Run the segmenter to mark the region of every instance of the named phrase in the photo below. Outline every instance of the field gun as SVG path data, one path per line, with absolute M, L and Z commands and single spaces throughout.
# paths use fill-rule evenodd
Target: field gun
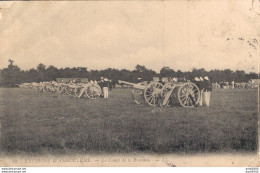
M 118 80 L 119 85 L 120 84 L 124 84 L 129 85 L 136 89 L 140 89 L 143 90 L 147 87 L 141 83 L 133 83 L 120 80 Z
M 95 99 L 99 98 L 102 92 L 101 87 L 97 84 L 89 82 L 87 84 L 85 83 L 71 83 L 65 84 L 67 83 L 59 83 L 60 87 L 58 94 L 64 93 L 74 96 L 78 98 L 84 98 Z
M 44 82 L 36 83 L 38 82 L 26 83 L 22 83 L 17 85 L 22 89 L 28 89 L 35 90 L 39 92 L 54 93 L 61 94 L 65 94 L 79 98 L 83 98 L 96 99 L 100 97 L 102 93 L 102 90 L 100 86 L 96 83 L 91 82 L 85 83 L 76 83 L 72 82 L 68 83 L 52 81 L 48 82 Z
M 76 97 L 80 98 L 83 97 L 91 99 L 95 99 L 99 98 L 102 93 L 102 90 L 100 86 L 96 83 L 88 82 L 87 84 L 83 83 L 80 83 L 78 84 L 76 90 L 75 88 L 75 93 Z
M 120 80 L 117 82 L 133 86 L 133 89 L 131 94 L 133 99 L 136 104 L 140 104 L 145 103 L 152 106 L 169 106 L 170 101 L 176 99 L 175 103 L 177 103 L 178 102 L 181 106 L 186 107 L 193 107 L 197 105 L 199 101 L 200 97 L 200 91 L 196 84 L 189 82 L 177 83 L 179 82 L 169 82 L 165 83 L 157 81 L 150 82 L 147 86 L 141 83 L 137 83 L 137 84 Z

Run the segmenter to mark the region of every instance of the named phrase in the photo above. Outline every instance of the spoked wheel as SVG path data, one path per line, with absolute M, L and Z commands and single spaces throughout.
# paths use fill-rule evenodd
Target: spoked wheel
M 163 85 L 162 84 L 158 82 L 153 82 L 155 83 L 151 83 L 145 88 L 144 92 L 144 96 L 146 103 L 152 106 L 155 106 L 159 105 L 159 101 L 161 96 L 159 95 L 161 95 L 161 91 L 163 87 Z
M 57 87 L 57 91 L 56 89 L 57 94 L 63 94 L 65 91 L 65 87 L 67 86 L 60 85 L 58 86 Z
M 74 93 L 76 97 L 80 97 L 81 92 L 83 88 L 82 86 L 77 86 L 79 87 L 75 88 Z
M 53 85 L 48 83 L 49 84 L 45 84 L 43 88 L 43 91 L 46 92 L 54 92 L 54 90 Z
M 65 89 L 65 93 L 68 95 L 72 95 L 73 93 L 73 88 L 69 86 L 66 86 Z
M 48 84 L 43 84 L 43 92 L 46 92 L 44 93 L 49 92 L 48 88 Z
M 27 88 L 27 89 L 31 89 L 32 91 L 33 87 L 30 83 Z
M 178 91 L 178 99 L 181 106 L 189 108 L 189 107 L 193 107 L 198 104 L 200 96 L 200 91 L 198 87 L 193 83 L 186 83 L 181 86 L 180 87 Z
M 140 104 L 144 103 L 144 99 L 143 90 L 139 89 L 133 89 L 131 95 L 132 93 L 132 97 L 134 101 L 136 104 Z
M 60 89 L 60 86 L 56 84 L 53 85 L 54 93 L 59 93 Z
M 43 86 L 36 86 L 35 88 L 37 92 L 42 92 L 43 90 Z
M 37 86 L 32 86 L 32 90 L 36 90 L 35 91 L 37 90 Z
M 96 84 L 92 84 L 87 87 L 86 88 L 84 93 L 83 96 L 85 96 L 90 99 L 95 99 L 99 98 L 102 92 L 102 91 L 99 85 Z

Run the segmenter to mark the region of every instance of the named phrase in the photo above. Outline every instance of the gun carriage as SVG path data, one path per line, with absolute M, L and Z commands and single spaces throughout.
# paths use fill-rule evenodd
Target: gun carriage
M 169 106 L 170 101 L 175 99 L 181 106 L 189 108 L 189 107 L 193 107 L 198 104 L 200 96 L 200 91 L 196 84 L 195 84 L 191 82 L 185 82 L 179 83 L 171 81 L 171 82 L 164 83 L 156 81 L 157 82 L 151 82 L 147 85 L 145 85 L 141 83 L 137 83 L 137 84 L 129 82 L 119 80 L 119 83 L 124 84 L 130 85 L 134 88 L 133 89 L 131 94 L 133 99 L 136 104 L 140 104 L 145 103 L 151 106 Z
M 23 89 L 30 89 L 35 90 L 39 92 L 46 92 L 61 94 L 65 94 L 77 97 L 78 98 L 84 98 L 95 99 L 99 98 L 102 93 L 101 87 L 98 84 L 90 82 L 86 83 L 76 83 L 70 82 L 72 83 L 54 82 L 42 82 L 38 83 L 34 82 L 32 83 L 27 83 L 19 84 L 18 86 Z
M 83 97 L 84 98 L 94 99 L 99 98 L 102 92 L 101 88 L 98 84 L 89 82 L 89 83 L 86 84 L 82 83 L 78 84 L 74 91 L 75 92 L 75 96 L 79 98 Z

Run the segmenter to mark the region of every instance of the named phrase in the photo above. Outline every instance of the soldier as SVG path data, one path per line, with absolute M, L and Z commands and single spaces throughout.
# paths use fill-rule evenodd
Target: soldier
M 203 106 L 204 95 L 205 83 L 202 77 L 200 77 L 199 80 L 199 86 L 198 86 L 200 90 L 200 97 L 199 106 Z
M 231 82 L 232 86 L 232 89 L 234 89 L 235 82 L 233 81 Z
M 205 87 L 204 85 L 205 89 L 204 94 L 204 98 L 206 106 L 208 106 L 209 108 L 210 102 L 210 98 L 212 90 L 212 85 L 207 75 L 205 78 L 204 76 L 205 82 Z
M 194 80 L 191 81 L 194 82 L 198 87 L 201 92 L 200 96 L 199 97 L 199 105 L 195 105 L 198 106 L 202 106 L 202 91 L 203 87 L 202 89 L 202 84 L 200 80 L 200 78 L 196 77 L 195 76 Z
M 197 82 L 201 80 L 197 77 L 196 77 L 193 79 Z
M 108 90 L 108 84 L 109 80 L 106 78 L 104 78 L 104 84 L 103 88 L 104 98 L 108 98 L 108 92 L 109 88 Z
M 173 77 L 172 80 L 175 84 L 176 83 L 178 82 L 178 78 L 177 77 Z

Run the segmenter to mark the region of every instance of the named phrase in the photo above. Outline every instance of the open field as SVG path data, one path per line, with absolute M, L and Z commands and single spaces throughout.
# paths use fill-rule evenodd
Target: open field
M 0 123 L 1 121 L 0 151 L 4 154 L 64 154 L 87 153 L 171 153 L 226 152 L 256 152 L 257 148 L 257 122 L 258 118 L 257 107 L 257 96 L 258 94 L 256 89 L 214 90 L 211 99 L 211 107 L 202 107 L 189 109 L 177 106 L 162 109 L 150 107 L 145 105 L 136 105 L 131 99 L 130 90 L 126 89 L 120 89 L 112 90 L 109 99 L 99 99 L 95 100 L 79 99 L 64 95 L 56 95 L 49 93 L 39 93 L 29 90 L 23 90 L 16 88 L 9 89 L 5 88 L 0 88 Z

